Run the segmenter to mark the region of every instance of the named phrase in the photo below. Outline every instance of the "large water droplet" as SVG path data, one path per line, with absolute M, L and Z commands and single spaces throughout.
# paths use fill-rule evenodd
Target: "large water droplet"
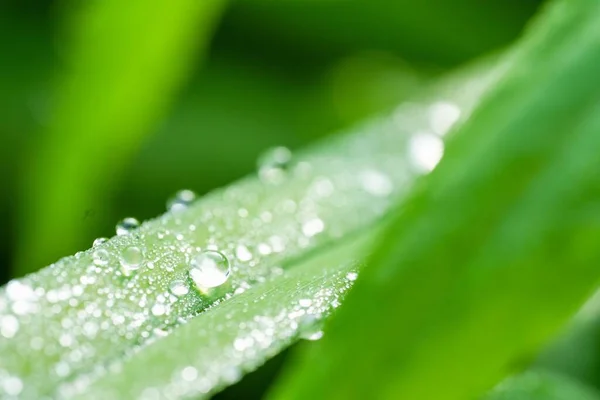
M 291 162 L 292 154 L 288 148 L 284 147 L 275 147 L 265 152 L 258 160 L 258 173 L 260 178 L 263 182 L 275 184 L 282 182 L 285 178 Z
M 193 191 L 189 190 L 182 190 L 177 192 L 174 196 L 167 201 L 167 209 L 172 212 L 178 212 L 184 210 L 195 201 L 196 195 Z
M 140 226 L 140 224 L 138 220 L 134 218 L 130 217 L 129 217 L 120 221 L 116 226 L 116 234 L 120 236 L 129 234 L 132 231 Z
M 219 286 L 226 282 L 230 273 L 230 263 L 226 256 L 219 252 L 214 250 L 204 250 L 192 260 L 189 275 L 192 280 L 198 288 L 201 291 Z
M 184 295 L 188 294 L 189 290 L 189 288 L 187 284 L 182 280 L 172 280 L 169 286 L 169 291 L 174 295 L 178 297 L 184 296 Z
M 131 246 L 126 248 L 122 250 L 120 262 L 122 267 L 123 274 L 126 276 L 130 276 L 132 272 L 140 268 L 144 258 L 143 254 L 140 248 L 135 246 Z

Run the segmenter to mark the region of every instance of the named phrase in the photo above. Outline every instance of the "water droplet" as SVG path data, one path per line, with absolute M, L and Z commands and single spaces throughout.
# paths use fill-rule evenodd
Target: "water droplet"
M 322 325 L 322 321 L 314 315 L 304 315 L 299 319 L 298 323 L 299 337 L 306 340 L 315 341 L 321 339 L 323 336 Z
M 236 258 L 240 261 L 245 262 L 250 261 L 253 257 L 251 253 L 245 245 L 239 244 L 236 248 Z
M 2 380 L 2 386 L 3 390 L 7 395 L 12 396 L 18 396 L 21 392 L 23 388 L 23 384 L 20 378 L 14 376 L 10 376 Z
M 316 330 L 312 332 L 304 332 L 300 335 L 302 339 L 308 340 L 311 341 L 316 341 L 322 338 L 324 334 L 322 330 Z
M 167 202 L 167 210 L 173 212 L 177 212 L 185 210 L 186 208 L 194 202 L 196 198 L 196 194 L 193 191 L 185 189 L 187 190 L 182 190 L 178 192 L 171 198 Z
M 430 124 L 433 131 L 437 134 L 441 136 L 447 133 L 460 117 L 461 111 L 459 107 L 454 104 L 449 102 L 442 101 L 433 104 L 429 110 L 430 116 Z
M 93 242 L 92 247 L 96 247 L 108 241 L 108 238 L 102 237 L 98 237 L 100 238 L 96 238 Z
M 197 369 L 192 366 L 188 366 L 184 368 L 183 368 L 181 372 L 181 376 L 184 381 L 191 382 L 195 381 L 198 377 L 198 373 Z
M 141 249 L 135 246 L 130 246 L 122 250 L 120 262 L 122 267 L 123 274 L 126 276 L 130 276 L 132 272 L 138 269 L 143 261 L 144 257 Z
M 302 227 L 302 230 L 305 236 L 310 237 L 314 236 L 320 233 L 324 230 L 324 222 L 319 218 L 314 218 L 305 222 Z
M 156 303 L 151 309 L 151 311 L 152 315 L 157 316 L 161 316 L 165 314 L 167 310 L 166 309 L 165 305 L 160 303 Z
M 285 179 L 292 157 L 291 151 L 285 147 L 275 147 L 265 152 L 258 160 L 258 171 L 260 179 L 264 182 L 269 183 L 280 183 Z
M 349 281 L 354 281 L 358 278 L 358 274 L 355 272 L 349 272 L 348 274 L 347 272 L 346 279 Z
M 299 301 L 299 305 L 302 307 L 307 308 L 311 306 L 312 304 L 312 300 L 310 299 L 300 299 Z
M 197 287 L 201 290 L 217 287 L 226 282 L 230 273 L 230 263 L 226 256 L 219 252 L 214 250 L 204 250 L 192 260 L 191 267 L 189 274 L 190 277 Z
M 432 171 L 438 163 L 442 157 L 444 149 L 443 141 L 437 136 L 431 133 L 425 132 L 418 133 L 411 137 L 409 145 L 409 156 L 414 165 L 419 171 L 424 173 Z
M 19 323 L 16 317 L 11 315 L 7 315 L 0 318 L 0 333 L 3 337 L 7 338 L 11 338 L 15 336 L 19 329 Z
M 381 172 L 376 170 L 369 169 L 364 171 L 360 175 L 360 180 L 364 189 L 369 193 L 375 196 L 382 197 L 388 196 L 393 191 L 393 185 L 389 177 Z
M 172 280 L 169 286 L 169 291 L 174 295 L 178 297 L 184 296 L 189 293 L 189 288 L 185 281 L 179 280 Z
M 104 249 L 99 249 L 94 251 L 92 255 L 93 263 L 98 266 L 104 266 L 108 264 L 109 262 L 110 256 L 108 251 Z
M 116 233 L 118 236 L 127 235 L 133 230 L 139 227 L 140 225 L 139 221 L 137 219 L 130 217 L 129 217 L 120 221 L 116 226 Z

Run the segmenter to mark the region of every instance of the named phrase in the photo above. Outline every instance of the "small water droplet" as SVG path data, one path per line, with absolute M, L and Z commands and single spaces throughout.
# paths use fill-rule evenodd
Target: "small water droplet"
M 143 263 L 144 257 L 142 251 L 139 247 L 134 246 L 130 246 L 122 250 L 120 262 L 122 267 L 123 274 L 126 276 L 130 276 L 132 272 L 140 268 L 142 261 Z
M 196 200 L 196 195 L 193 191 L 185 189 L 187 190 L 182 190 L 178 192 L 171 198 L 167 202 L 167 210 L 173 212 L 177 212 L 185 210 L 190 205 Z
M 236 248 L 236 257 L 239 261 L 246 262 L 251 260 L 253 256 L 252 257 L 252 253 L 249 250 L 245 245 L 239 244 Z
M 437 136 L 428 132 L 421 132 L 423 133 L 418 133 L 411 137 L 409 145 L 409 156 L 414 165 L 420 172 L 425 173 L 432 171 L 436 166 L 442 157 L 444 150 L 444 145 L 442 140 Z
M 165 314 L 166 313 L 166 309 L 165 305 L 160 303 L 156 303 L 151 309 L 151 311 L 152 315 L 157 316 L 161 316 Z
M 116 226 L 116 234 L 119 236 L 127 235 L 128 234 L 132 231 L 140 226 L 140 224 L 138 220 L 134 218 L 130 217 L 129 217 L 120 221 Z
M 321 339 L 323 336 L 322 325 L 322 321 L 314 315 L 304 315 L 299 319 L 298 323 L 299 337 L 306 340 L 315 341 Z
M 429 111 L 430 115 L 430 123 L 431 127 L 435 133 L 441 136 L 446 134 L 452 127 L 460 117 L 461 111 L 458 106 L 450 102 L 440 101 L 432 105 Z
M 317 330 L 313 332 L 305 332 L 301 334 L 301 338 L 311 341 L 316 341 L 322 338 L 324 334 L 322 330 Z
M 302 230 L 305 236 L 310 237 L 314 236 L 320 233 L 324 230 L 324 222 L 319 218 L 314 218 L 305 222 L 302 227 Z
M 15 336 L 19 329 L 19 322 L 16 317 L 11 315 L 7 315 L 0 318 L 0 335 L 6 338 L 11 338 Z
M 198 288 L 200 290 L 218 287 L 226 282 L 230 273 L 230 263 L 226 256 L 215 250 L 204 250 L 194 258 L 193 258 L 189 272 L 189 276 Z
M 108 238 L 102 237 L 98 237 L 100 238 L 96 238 L 93 242 L 92 247 L 96 247 L 108 241 Z
M 185 295 L 189 293 L 189 288 L 187 284 L 182 280 L 174 280 L 170 282 L 169 291 L 174 295 L 178 297 L 184 296 Z
M 382 197 L 388 196 L 393 191 L 393 185 L 391 181 L 387 175 L 381 172 L 376 170 L 369 169 L 364 171 L 360 174 L 360 180 L 364 189 L 369 193 L 375 196 Z
M 192 366 L 186 366 L 181 372 L 181 377 L 182 377 L 184 381 L 191 382 L 195 381 L 198 377 L 198 373 L 197 369 Z
M 14 376 L 10 376 L 2 380 L 2 387 L 4 392 L 9 396 L 18 396 L 21 392 L 23 388 L 23 384 L 20 378 Z
M 292 154 L 288 148 L 284 147 L 275 147 L 265 152 L 258 160 L 258 172 L 260 179 L 264 182 L 274 184 L 281 183 L 285 178 L 291 162 Z
M 104 249 L 99 249 L 94 251 L 92 255 L 93 263 L 98 266 L 104 266 L 108 264 L 110 256 L 108 251 Z
M 302 307 L 307 308 L 311 306 L 312 304 L 312 300 L 310 299 L 300 299 L 299 301 L 299 305 Z
M 349 272 L 348 274 L 347 272 L 346 279 L 349 281 L 354 281 L 358 278 L 358 274 L 355 272 Z

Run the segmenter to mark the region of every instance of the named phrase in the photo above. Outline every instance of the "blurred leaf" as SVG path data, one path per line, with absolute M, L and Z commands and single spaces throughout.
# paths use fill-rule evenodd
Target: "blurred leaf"
M 591 386 L 600 388 L 600 292 L 596 292 L 594 296 L 587 302 L 561 336 L 537 356 L 533 364 L 533 368 L 547 370 L 576 379 Z
M 508 373 L 521 358 L 528 356 L 554 335 L 597 286 L 600 276 L 600 249 L 597 244 L 600 233 L 600 182 L 596 177 L 600 166 L 600 80 L 596 79 L 600 55 L 600 3 L 589 0 L 555 2 L 507 59 L 505 75 L 448 143 L 446 155 L 436 170 L 419 184 L 400 211 L 368 268 L 320 343 L 300 358 L 272 398 L 299 399 L 315 398 L 464 399 L 479 395 Z
M 179 0 L 167 3 L 140 1 L 123 2 L 111 0 L 80 3 L 81 9 L 72 16 L 66 55 L 64 76 L 60 79 L 49 125 L 28 162 L 27 172 L 21 193 L 17 266 L 19 275 L 31 271 L 51 260 L 69 253 L 82 246 L 81 239 L 95 223 L 95 218 L 102 219 L 116 179 L 137 149 L 143 137 L 164 113 L 187 73 L 195 53 L 204 49 L 223 3 L 217 0 L 203 1 Z
M 531 371 L 517 376 L 508 378 L 496 387 L 491 393 L 484 397 L 484 400 L 596 400 L 600 399 L 600 394 L 594 390 L 585 386 L 578 382 L 554 373 L 535 371 Z

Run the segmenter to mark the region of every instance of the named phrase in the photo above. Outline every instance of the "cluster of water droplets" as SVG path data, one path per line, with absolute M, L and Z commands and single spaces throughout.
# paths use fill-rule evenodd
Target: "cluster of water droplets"
M 90 250 L 63 259 L 37 273 L 11 282 L 0 291 L 0 352 L 4 355 L 0 367 L 0 395 L 38 397 L 51 394 L 57 382 L 72 379 L 73 375 L 97 369 L 99 374 L 106 371 L 104 366 L 165 335 L 207 309 L 283 273 L 281 265 L 344 235 L 357 232 L 381 218 L 398 197 L 403 196 L 416 176 L 434 168 L 443 148 L 440 138 L 462 112 L 457 105 L 448 101 L 409 105 L 399 108 L 393 118 L 383 118 L 361 127 L 357 131 L 293 156 L 287 148 L 279 147 L 268 152 L 259 160 L 258 179 L 250 177 L 194 202 L 196 195 L 187 189 L 178 193 L 167 203 L 168 213 L 141 225 L 135 218 L 126 218 L 117 224 L 115 238 L 97 238 Z
M 253 370 L 299 338 L 311 341 L 323 338 L 322 324 L 324 318 L 340 305 L 345 294 L 357 278 L 356 263 L 327 264 L 317 261 L 307 269 L 286 271 L 283 276 L 274 278 L 267 290 L 257 287 L 240 296 L 238 300 L 222 304 L 217 313 L 208 313 L 199 316 L 188 324 L 181 327 L 155 346 L 148 348 L 137 357 L 112 366 L 115 372 L 89 385 L 85 376 L 74 382 L 64 385 L 60 392 L 64 397 L 83 396 L 96 399 L 120 397 L 147 399 L 207 398 L 221 388 L 236 382 L 246 373 Z M 177 355 L 167 363 L 157 365 L 153 360 L 161 359 L 162 355 L 169 349 L 186 349 L 183 355 L 177 350 Z M 180 346 L 193 341 L 194 346 Z M 151 369 L 143 368 L 147 365 L 154 365 Z

